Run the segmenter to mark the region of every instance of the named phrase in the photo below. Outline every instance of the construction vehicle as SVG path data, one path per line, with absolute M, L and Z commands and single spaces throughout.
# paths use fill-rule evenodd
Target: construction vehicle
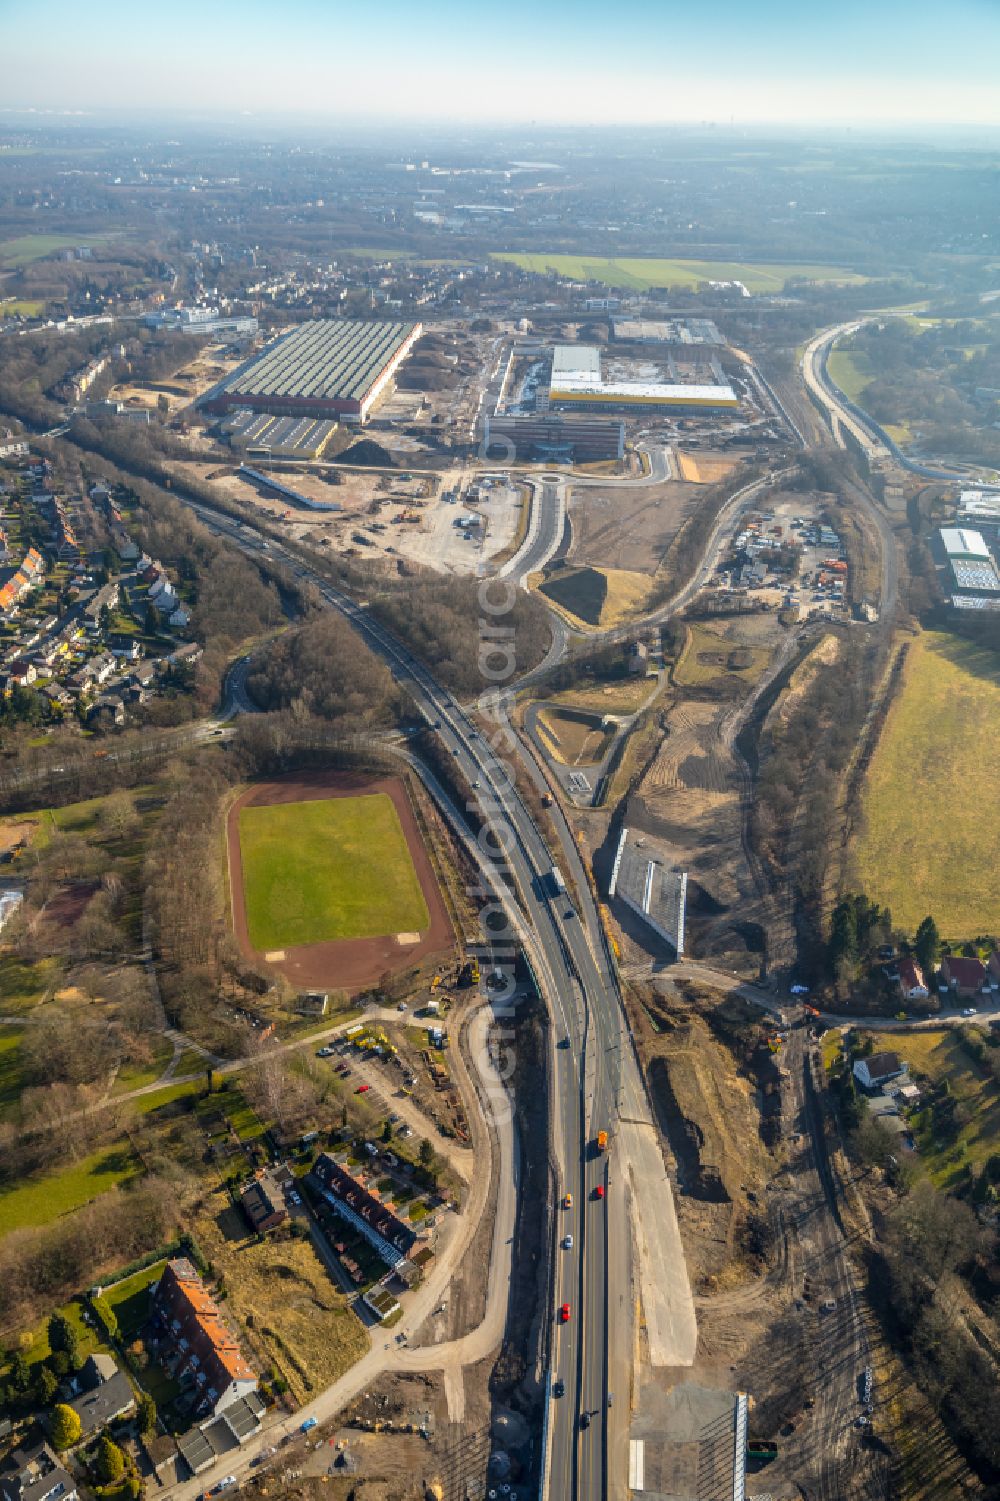
M 607 1131 L 602 1129 L 597 1133 L 596 1142 L 596 1149 L 598 1153 L 606 1153 L 608 1144 L 608 1136 Z

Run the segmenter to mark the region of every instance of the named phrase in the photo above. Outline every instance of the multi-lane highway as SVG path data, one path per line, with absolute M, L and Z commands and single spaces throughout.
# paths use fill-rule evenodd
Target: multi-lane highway
M 388 665 L 453 760 L 456 772 L 464 779 L 503 857 L 533 936 L 533 957 L 553 1024 L 553 1153 L 561 1174 L 556 1198 L 572 1195 L 571 1208 L 558 1207 L 552 1308 L 551 1379 L 563 1383 L 564 1396 L 551 1396 L 546 1494 L 560 1498 L 619 1495 L 625 1470 L 625 1391 L 619 1409 L 608 1409 L 608 1369 L 630 1370 L 631 1323 L 608 1308 L 631 1285 L 630 1240 L 622 1231 L 628 1204 L 636 1220 L 636 1240 L 648 1266 L 668 1275 L 677 1316 L 667 1318 L 677 1364 L 694 1358 L 694 1316 L 679 1237 L 661 1233 L 663 1199 L 673 1208 L 651 1122 L 642 1078 L 632 1051 L 615 970 L 585 872 L 566 829 L 564 836 L 570 890 L 561 892 L 549 877 L 554 859 L 516 787 L 512 769 L 499 759 L 457 701 L 364 607 L 312 571 L 299 557 L 272 539 L 269 553 L 302 579 L 312 580 L 327 603 L 341 612 Z M 258 553 L 260 540 L 253 530 L 207 508 L 195 505 L 210 526 Z M 591 1146 L 601 1128 L 611 1134 L 610 1154 L 597 1154 Z M 645 1207 L 634 1191 L 626 1198 L 631 1172 L 650 1196 Z M 569 1320 L 561 1323 L 559 1310 L 569 1304 Z M 615 1222 L 609 1237 L 609 1198 Z

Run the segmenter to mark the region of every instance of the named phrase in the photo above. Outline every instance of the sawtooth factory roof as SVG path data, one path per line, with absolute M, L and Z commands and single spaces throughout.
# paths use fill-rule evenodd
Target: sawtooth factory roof
M 395 360 L 418 326 L 414 323 L 367 320 L 332 319 L 307 322 L 279 338 L 216 387 L 212 395 L 276 396 L 305 400 L 362 399 L 384 370 Z

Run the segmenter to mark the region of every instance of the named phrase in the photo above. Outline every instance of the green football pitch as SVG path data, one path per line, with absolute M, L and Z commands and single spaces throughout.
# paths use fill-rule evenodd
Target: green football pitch
M 260 951 L 274 951 L 329 941 L 423 931 L 429 927 L 429 913 L 397 812 L 387 794 L 375 794 L 242 808 L 239 813 L 239 836 L 247 927 L 251 945 Z

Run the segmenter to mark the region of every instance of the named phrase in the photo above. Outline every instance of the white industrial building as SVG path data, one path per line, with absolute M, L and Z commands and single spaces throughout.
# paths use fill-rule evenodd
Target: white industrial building
M 665 854 L 655 847 L 647 836 L 623 828 L 615 858 L 608 890 L 609 899 L 618 897 L 682 958 L 684 950 L 687 882 L 687 873 L 676 869 Z

